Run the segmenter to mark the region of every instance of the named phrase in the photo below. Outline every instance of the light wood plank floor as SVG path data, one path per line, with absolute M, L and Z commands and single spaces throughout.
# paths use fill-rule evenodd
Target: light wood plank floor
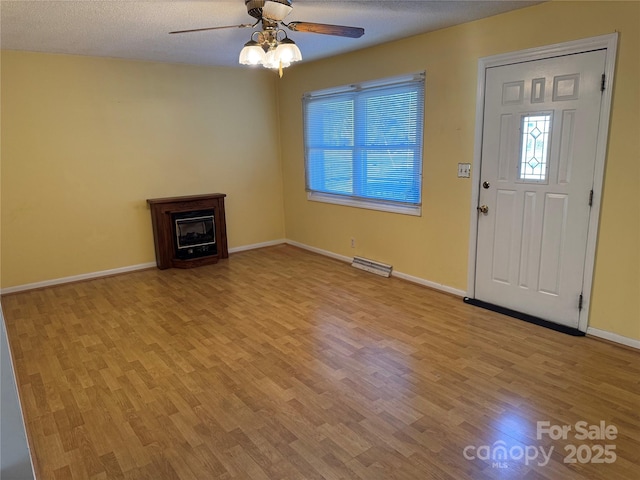
M 354 269 L 348 265 L 285 245 L 235 254 L 216 265 L 189 270 L 151 270 L 4 296 L 2 301 L 38 479 L 329 479 L 640 479 L 640 352 L 590 338 L 575 338 L 467 305 L 458 298 L 397 279 L 386 279 Z M 581 420 L 590 425 L 614 425 L 619 432 L 614 440 L 575 440 L 575 424 Z M 574 459 L 608 458 L 594 445 L 615 445 L 615 463 L 563 463 L 572 446 L 586 445 Z M 573 426 L 566 440 L 536 437 L 537 421 Z M 509 450 L 499 465 L 486 457 L 503 445 Z M 519 458 L 519 452 L 538 451 L 537 459 Z M 552 452 L 546 465 L 539 448 Z

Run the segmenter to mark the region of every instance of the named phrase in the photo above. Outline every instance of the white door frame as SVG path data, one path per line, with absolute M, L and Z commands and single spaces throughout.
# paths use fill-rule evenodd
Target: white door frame
M 607 146 L 618 36 L 616 33 L 569 42 L 540 47 L 482 58 L 478 62 L 478 74 L 474 149 L 472 177 L 471 212 L 468 264 L 467 296 L 475 299 L 475 287 L 478 223 L 477 207 L 480 192 L 483 128 L 485 93 L 485 75 L 488 68 L 590 51 L 606 49 L 605 73 L 606 83 L 603 94 L 600 114 L 593 188 L 594 192 L 589 222 L 586 251 L 583 287 L 583 307 L 579 314 L 578 329 L 583 332 L 587 331 L 596 249 Z

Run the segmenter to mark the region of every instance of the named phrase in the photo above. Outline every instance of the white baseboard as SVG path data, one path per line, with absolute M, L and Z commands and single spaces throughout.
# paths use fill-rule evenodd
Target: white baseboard
M 36 289 L 51 286 L 93 279 L 141 270 L 148 269 L 156 266 L 156 262 L 147 263 L 112 269 L 94 272 L 44 281 L 4 288 L 0 290 L 0 294 L 7 294 Z
M 392 276 L 431 288 L 448 293 L 461 297 L 465 296 L 466 292 L 461 290 L 414 276 L 394 270 L 392 272 Z M 350 263 L 352 262 L 353 258 L 310 246 L 290 240 L 285 243 L 310 251 L 339 260 Z
M 275 240 L 247 245 L 237 247 L 229 248 L 228 252 L 231 254 L 245 251 L 273 246 L 283 244 L 288 242 L 284 239 Z
M 325 256 L 345 262 L 350 263 L 354 260 L 350 257 L 334 253 L 329 251 L 314 247 L 294 241 L 286 239 L 286 243 L 293 246 L 303 249 Z
M 93 279 L 152 268 L 156 266 L 156 262 L 147 263 L 112 269 L 94 272 L 61 278 L 9 287 L 0 290 L 0 295 L 14 293 L 46 287 L 87 280 Z M 284 239 L 236 247 L 229 249 L 229 253 L 233 253 L 260 248 L 277 245 L 285 243 Z
M 425 286 L 434 289 L 460 297 L 466 296 L 466 292 L 452 287 L 417 277 L 393 270 L 392 276 Z
M 588 327 L 586 332 L 588 336 L 589 335 L 607 340 L 624 345 L 628 346 L 633 348 L 640 349 L 640 340 L 634 339 L 591 327 Z

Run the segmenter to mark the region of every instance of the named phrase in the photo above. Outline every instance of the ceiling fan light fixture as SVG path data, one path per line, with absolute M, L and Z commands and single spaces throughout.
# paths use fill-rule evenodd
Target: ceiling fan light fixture
M 240 53 L 239 58 L 239 63 L 243 65 L 263 65 L 265 68 L 282 70 L 295 62 L 302 60 L 302 55 L 295 42 L 286 36 L 281 40 L 276 39 L 279 33 L 284 31 L 278 29 L 259 32 L 253 32 L 251 40 L 246 43 Z
M 244 46 L 240 53 L 239 58 L 239 63 L 243 65 L 263 65 L 266 59 L 266 55 L 263 48 L 259 43 L 254 40 L 249 40 Z
M 343 37 L 360 38 L 364 33 L 364 28 L 297 21 L 286 23 L 282 20 L 292 12 L 292 0 L 245 0 L 245 4 L 248 14 L 256 19 L 255 23 L 249 24 L 232 25 L 181 30 L 169 32 L 171 34 L 185 33 L 234 28 L 254 28 L 261 24 L 261 31 L 253 31 L 250 41 L 245 44 L 239 55 L 239 64 L 252 66 L 261 65 L 267 68 L 278 69 L 281 77 L 283 68 L 302 60 L 302 55 L 300 50 L 294 42 L 288 38 L 286 32 L 280 27 L 286 27 L 288 30 L 323 34 Z M 283 35 L 285 38 L 279 39 L 279 35 Z

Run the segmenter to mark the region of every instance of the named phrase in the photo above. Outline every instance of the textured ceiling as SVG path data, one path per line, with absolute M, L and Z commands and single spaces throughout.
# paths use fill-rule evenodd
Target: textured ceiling
M 250 37 L 251 29 L 230 29 L 175 35 L 167 34 L 173 30 L 252 23 L 253 18 L 248 15 L 243 0 L 164 1 L 160 0 L 135 1 L 125 0 L 110 1 L 90 0 L 61 1 L 35 0 L 22 1 L 2 0 L 0 4 L 0 44 L 3 49 L 113 57 L 164 62 L 215 65 L 238 66 L 238 54 L 243 45 Z M 381 1 L 293 0 L 294 9 L 285 21 L 304 21 L 364 27 L 365 35 L 359 39 L 345 38 L 301 32 L 287 32 L 301 49 L 305 61 L 326 57 L 501 13 L 541 2 L 535 1 L 420 1 Z

